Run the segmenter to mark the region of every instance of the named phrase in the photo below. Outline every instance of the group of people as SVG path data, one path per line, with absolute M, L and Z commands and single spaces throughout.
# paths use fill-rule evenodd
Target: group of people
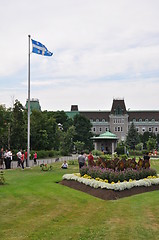
M 17 167 L 22 167 L 23 170 L 24 168 L 24 163 L 25 161 L 27 166 L 27 151 L 23 152 L 25 151 L 19 150 L 19 152 L 17 154 L 17 158 L 18 162 L 17 163 Z M 37 163 L 37 152 L 35 152 L 34 155 L 33 159 L 34 161 L 35 166 Z
M 94 158 L 91 152 L 90 152 L 88 156 L 83 152 L 81 152 L 81 153 L 78 157 L 79 168 L 83 168 L 82 167 L 87 165 L 86 162 L 87 159 L 88 161 L 88 166 L 90 166 L 94 165 Z
M 5 164 L 5 169 L 11 169 L 11 162 L 13 158 L 13 155 L 11 150 L 7 148 L 5 152 L 3 148 L 1 148 L 0 155 L 0 169 L 3 169 Z M 22 167 L 20 168 L 24 169 L 24 162 L 27 162 L 27 151 L 23 151 L 22 149 L 18 151 L 16 155 L 17 157 L 17 167 Z M 35 164 L 37 164 L 37 152 L 34 153 L 34 159 L 33 157 L 34 163 Z
M 0 155 L 0 169 L 3 169 L 3 165 L 5 164 L 5 168 L 8 169 L 12 168 L 11 167 L 12 155 L 12 151 L 10 149 L 6 149 L 6 151 L 3 150 L 3 148 L 1 148 Z

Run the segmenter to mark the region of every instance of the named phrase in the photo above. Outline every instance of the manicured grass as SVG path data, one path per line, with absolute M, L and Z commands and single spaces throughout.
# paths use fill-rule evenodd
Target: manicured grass
M 133 239 L 144 239 L 154 240 L 159 238 L 159 209 L 158 205 L 159 197 L 159 191 L 151 192 L 129 197 L 114 201 L 105 201 L 81 192 L 56 183 L 60 181 L 64 173 L 69 173 L 78 172 L 78 165 L 70 165 L 68 170 L 60 169 L 60 163 L 54 163 L 52 172 L 42 172 L 39 167 L 24 170 L 18 169 L 5 171 L 6 185 L 0 187 L 0 239 L 5 240 L 21 239 L 38 240 L 60 240 L 77 239 L 81 240 L 96 239 L 122 240 Z M 159 174 L 159 160 L 153 160 L 150 165 L 158 170 Z

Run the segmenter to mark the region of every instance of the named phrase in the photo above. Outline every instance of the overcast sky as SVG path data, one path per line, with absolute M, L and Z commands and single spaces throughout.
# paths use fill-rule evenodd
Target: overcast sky
M 31 98 L 37 98 L 39 99 L 42 110 L 70 110 L 71 105 L 77 104 L 80 110 L 110 110 L 114 98 L 124 99 L 126 104 L 127 109 L 134 110 L 149 110 L 154 109 L 159 110 L 159 4 L 159 0 L 44 0 L 0 0 L 0 85 L 0 104 L 4 104 L 8 107 L 11 107 L 15 99 L 18 99 L 24 106 L 27 98 L 28 84 L 28 34 L 30 34 L 32 39 L 39 41 L 55 54 L 51 57 L 41 56 L 31 52 Z

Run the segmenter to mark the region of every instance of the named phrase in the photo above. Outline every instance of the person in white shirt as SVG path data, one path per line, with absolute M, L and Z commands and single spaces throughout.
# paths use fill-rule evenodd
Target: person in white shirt
M 8 169 L 12 168 L 11 167 L 12 156 L 12 152 L 9 148 L 9 151 L 7 153 L 8 165 Z
M 67 164 L 66 160 L 65 160 L 61 167 L 63 169 L 67 169 L 68 168 L 68 164 Z
M 19 150 L 18 154 L 17 152 L 17 156 L 18 160 L 17 158 L 18 162 L 17 167 L 20 167 L 21 166 L 21 162 L 22 150 Z

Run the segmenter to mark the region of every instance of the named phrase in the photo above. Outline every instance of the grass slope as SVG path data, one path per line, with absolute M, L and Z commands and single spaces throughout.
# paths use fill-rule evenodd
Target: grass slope
M 60 163 L 54 163 L 52 172 L 42 172 L 39 167 L 24 170 L 18 169 L 5 171 L 5 176 L 7 184 L 0 186 L 0 239 L 3 240 L 27 240 L 52 240 L 50 239 L 58 240 L 75 239 L 79 240 L 96 239 L 122 240 L 133 239 L 150 239 L 157 240 L 159 237 L 159 209 L 158 205 L 159 191 L 150 192 L 114 201 L 105 201 L 76 190 L 64 186 L 56 183 L 60 181 L 64 173 L 78 172 L 78 164 L 70 166 L 68 170 L 60 169 Z M 159 161 L 155 160 L 152 163 L 152 167 L 156 168 L 159 174 Z

